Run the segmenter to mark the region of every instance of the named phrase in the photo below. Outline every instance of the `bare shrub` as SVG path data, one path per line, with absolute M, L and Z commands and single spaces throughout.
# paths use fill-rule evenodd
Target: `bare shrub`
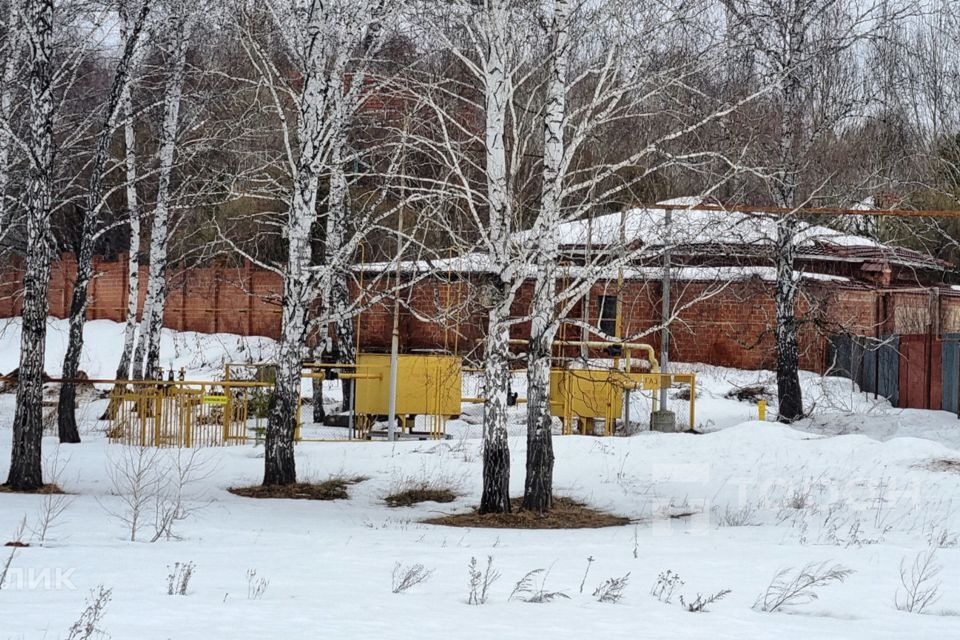
M 196 449 L 175 449 L 171 454 L 166 456 L 162 468 L 162 477 L 159 483 L 159 489 L 153 504 L 152 543 L 162 538 L 168 540 L 179 538 L 174 529 L 177 523 L 184 521 L 193 513 L 207 504 L 206 502 L 195 502 L 189 505 L 185 499 L 185 492 L 189 487 L 210 476 L 213 471 L 212 464 Z
M 88 640 L 93 637 L 103 635 L 103 631 L 98 627 L 106 611 L 106 607 L 112 597 L 112 589 L 107 589 L 100 585 L 95 590 L 91 590 L 90 596 L 86 601 L 86 605 L 83 611 L 68 631 L 67 640 Z
M 838 564 L 830 566 L 827 562 L 807 564 L 794 574 L 792 568 L 783 569 L 777 572 L 765 592 L 758 597 L 752 608 L 766 612 L 773 612 L 785 607 L 794 606 L 808 603 L 819 598 L 814 589 L 836 582 L 842 582 L 855 572 Z
M 676 588 L 685 584 L 679 575 L 669 570 L 659 573 L 657 580 L 651 589 L 650 594 L 662 602 L 670 605 L 673 594 Z
M 35 525 L 31 529 L 33 534 L 40 542 L 44 542 L 57 524 L 63 514 L 72 504 L 73 498 L 65 494 L 56 492 L 49 492 L 43 494 Z M 44 476 L 49 479 L 50 484 L 59 486 L 63 470 L 63 462 L 60 457 L 59 448 L 46 460 Z
M 760 524 L 758 520 L 758 508 L 756 504 L 749 502 L 738 508 L 734 508 L 727 504 L 721 512 L 719 506 L 714 507 L 712 511 L 716 519 L 718 526 L 725 527 L 736 527 L 757 526 Z
M 898 588 L 895 597 L 895 605 L 898 610 L 921 614 L 931 605 L 939 600 L 941 582 L 937 579 L 943 567 L 935 561 L 937 549 L 933 548 L 928 550 L 918 553 L 912 562 L 908 564 L 906 557 L 902 559 L 900 565 L 900 577 L 902 588 Z
M 468 604 L 478 605 L 485 604 L 488 598 L 489 589 L 502 575 L 493 568 L 493 560 L 492 556 L 488 556 L 486 567 L 482 571 L 475 557 L 472 557 L 468 566 L 469 578 L 469 589 Z
M 193 562 L 188 562 L 184 563 L 176 562 L 172 567 L 168 566 L 169 573 L 167 579 L 167 595 L 178 595 L 183 596 L 187 595 L 189 583 L 195 571 L 195 566 Z
M 163 539 L 176 539 L 175 526 L 188 518 L 190 514 L 203 507 L 205 503 L 186 504 L 185 493 L 188 487 L 209 476 L 212 471 L 211 466 L 198 449 L 177 449 L 169 451 L 144 446 L 134 447 L 123 447 L 120 454 L 109 458 L 108 475 L 113 495 L 120 499 L 121 508 L 116 508 L 101 502 L 107 513 L 122 523 L 129 535 L 130 541 L 136 541 L 139 534 L 146 528 L 150 531 L 150 543 Z
M 700 505 L 691 505 L 687 496 L 684 496 L 682 500 L 672 496 L 666 505 L 662 505 L 658 510 L 660 516 L 664 518 L 675 519 L 681 519 L 697 515 L 703 512 L 703 507 Z
M 516 583 L 507 601 L 516 599 L 530 603 L 544 603 L 551 602 L 559 598 L 569 599 L 569 596 L 559 591 L 548 591 L 545 587 L 550 571 L 541 568 L 530 571 L 526 574 Z M 538 575 L 543 575 L 539 585 L 535 579 Z
M 718 592 L 704 596 L 698 593 L 693 601 L 686 601 L 682 595 L 680 597 L 680 603 L 687 611 L 696 613 L 705 612 L 707 606 L 721 600 L 731 593 L 731 589 L 724 589 Z
M 428 570 L 423 565 L 418 563 L 413 565 L 403 566 L 398 561 L 394 567 L 392 574 L 392 593 L 397 594 L 402 593 L 413 587 L 426 581 L 434 574 L 432 569 Z
M 597 587 L 593 592 L 593 596 L 598 602 L 605 603 L 617 603 L 622 599 L 624 590 L 628 584 L 630 572 L 618 578 L 613 577 L 609 578 Z
M 260 600 L 265 594 L 269 585 L 269 581 L 267 579 L 257 576 L 257 569 L 249 569 L 246 573 L 248 584 L 247 594 L 248 600 Z
M 472 441 L 469 437 L 469 429 L 464 429 L 458 437 L 454 445 L 448 447 L 450 452 L 459 456 L 464 462 L 469 463 L 473 462 L 475 458 L 475 448 Z
M 945 526 L 938 526 L 931 529 L 928 533 L 928 542 L 931 547 L 940 549 L 949 548 L 955 548 L 960 546 L 960 534 L 956 533 Z

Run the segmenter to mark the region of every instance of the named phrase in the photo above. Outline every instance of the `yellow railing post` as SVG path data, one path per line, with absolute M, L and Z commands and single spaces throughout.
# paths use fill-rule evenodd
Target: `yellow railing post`
M 697 392 L 696 391 L 696 373 L 691 374 L 690 389 L 690 407 L 689 411 L 690 419 L 690 429 L 694 430 L 696 426 L 695 419 L 695 408 Z
M 766 401 L 762 399 L 759 400 L 757 405 L 758 409 L 758 419 L 761 421 L 766 421 Z

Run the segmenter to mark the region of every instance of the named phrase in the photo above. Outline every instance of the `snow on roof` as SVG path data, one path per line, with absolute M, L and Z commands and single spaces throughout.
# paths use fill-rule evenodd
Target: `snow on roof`
M 776 268 L 769 266 L 684 266 L 671 268 L 671 278 L 679 281 L 728 282 L 756 279 L 766 282 L 776 282 Z M 492 268 L 489 258 L 486 254 L 473 253 L 434 261 L 409 261 L 401 263 L 400 269 L 404 272 L 425 273 L 434 272 L 440 274 L 448 272 L 457 274 L 490 272 Z M 562 278 L 579 278 L 583 277 L 616 278 L 620 273 L 616 267 L 601 265 L 586 267 L 578 265 L 560 265 L 558 276 Z M 659 279 L 663 272 L 661 267 L 630 266 L 623 269 L 622 276 L 628 279 Z M 851 279 L 841 276 L 803 271 L 793 271 L 794 279 L 814 280 L 825 282 L 848 283 Z M 374 272 L 396 269 L 396 265 L 388 263 L 365 264 L 364 270 Z M 521 270 L 524 276 L 530 278 L 535 276 L 535 268 L 531 265 Z
M 697 208 L 700 201 L 696 198 L 678 198 L 657 203 L 661 207 L 639 208 L 561 223 L 559 227 L 560 243 L 569 246 L 590 246 L 597 247 L 637 242 L 653 246 L 661 245 L 665 230 L 665 216 L 668 208 L 673 211 L 671 229 L 672 241 L 677 244 L 769 245 L 774 242 L 777 232 L 778 216 L 769 214 Z M 849 234 L 819 225 L 813 225 L 800 221 L 796 235 L 798 247 L 812 246 L 817 243 L 845 247 L 867 247 L 879 249 L 885 246 L 867 237 Z M 532 240 L 532 230 L 517 234 L 519 240 Z
M 687 197 L 661 201 L 654 207 L 638 208 L 560 223 L 558 230 L 560 244 L 568 251 L 609 248 L 624 243 L 631 247 L 648 247 L 654 255 L 664 243 L 666 210 L 673 212 L 670 230 L 671 245 L 685 247 L 685 253 L 700 244 L 702 253 L 721 251 L 728 253 L 741 246 L 752 251 L 772 247 L 776 239 L 779 216 L 772 214 L 703 208 L 701 198 Z M 795 237 L 800 256 L 847 261 L 890 261 L 913 268 L 942 268 L 943 263 L 915 251 L 881 243 L 867 237 L 848 233 L 824 226 L 798 221 Z M 464 273 L 488 272 L 493 270 L 488 255 L 481 253 L 471 253 L 446 259 L 402 263 L 401 270 L 408 271 L 446 270 Z M 747 267 L 730 266 L 711 269 L 717 274 L 726 270 L 726 276 L 734 278 L 751 270 L 750 276 L 773 279 L 766 267 Z M 534 230 L 526 230 L 513 234 L 518 245 L 538 242 Z M 694 273 L 694 268 L 678 269 L 677 277 L 683 279 L 715 279 Z M 848 278 L 798 272 L 796 276 L 811 279 L 848 281 Z M 386 263 L 366 265 L 365 270 L 380 271 L 395 268 Z M 639 274 L 645 269 L 636 267 L 632 272 Z M 520 270 L 530 270 L 528 264 Z

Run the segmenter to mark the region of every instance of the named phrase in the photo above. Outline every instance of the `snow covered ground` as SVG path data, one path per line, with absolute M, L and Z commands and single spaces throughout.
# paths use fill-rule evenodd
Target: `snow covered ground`
M 440 442 L 304 443 L 297 446 L 298 471 L 303 480 L 324 480 L 336 474 L 369 478 L 349 488 L 350 499 L 332 502 L 250 500 L 226 492 L 227 487 L 257 483 L 262 473 L 262 449 L 251 446 L 199 450 L 194 480 L 183 489 L 189 517 L 176 525 L 174 539 L 150 543 L 153 515 L 148 513 L 138 542 L 130 542 L 124 500 L 112 479 L 136 451 L 107 443 L 94 419 L 103 409 L 102 399 L 82 409 L 84 443 L 59 447 L 53 437 L 44 441 L 47 470 L 70 495 L 66 509 L 40 541 L 44 496 L 0 494 L 0 544 L 11 538 L 24 517 L 30 546 L 17 551 L 0 598 L 0 639 L 65 638 L 91 590 L 101 585 L 113 591 L 100 627 L 113 638 L 437 638 L 542 637 L 557 638 L 960 638 L 960 421 L 948 413 L 894 409 L 857 391 L 848 381 L 805 374 L 802 381 L 814 415 L 796 428 L 756 420 L 756 405 L 725 398 L 728 390 L 772 382 L 772 374 L 697 366 L 702 388 L 697 407 L 702 435 L 641 433 L 630 438 L 557 437 L 555 492 L 630 517 L 631 525 L 598 530 L 524 531 L 443 528 L 419 522 L 432 515 L 468 510 L 479 502 L 481 467 L 476 408 L 465 408 L 464 418 L 449 425 L 455 438 Z M 771 613 L 751 608 L 778 571 L 825 561 L 855 571 L 844 581 L 816 589 L 819 598 Z M 163 355 L 199 374 L 216 372 L 220 362 L 246 354 L 235 336 L 170 336 Z M 933 549 L 939 598 L 922 614 L 899 611 L 894 598 L 904 596 L 900 566 Z M 411 477 L 456 485 L 461 495 L 454 503 L 390 509 L 382 498 Z M 502 573 L 484 606 L 468 606 L 468 564 L 472 556 Z M 522 492 L 525 445 L 522 406 L 511 413 L 512 491 Z M 566 594 L 544 605 L 508 599 L 517 581 L 536 568 L 537 587 Z M 109 324 L 90 323 L 105 334 L 85 365 L 91 375 L 107 375 L 115 364 Z M 421 564 L 433 572 L 427 581 L 397 595 L 391 592 L 395 564 Z M 9 458 L 13 396 L 0 394 L 0 475 L 5 477 Z M 192 561 L 196 569 L 185 596 L 166 595 L 170 566 Z M 619 604 L 599 603 L 591 596 L 600 582 L 630 574 Z M 650 594 L 660 574 L 669 570 L 683 578 L 669 605 Z M 702 613 L 688 613 L 678 602 L 728 589 L 732 592 Z M 15 367 L 15 342 L 9 332 L 0 335 L 0 372 Z M 259 598 L 251 587 L 248 569 L 270 582 Z M 163 450 L 156 464 L 169 468 L 177 452 Z M 0 569 L 12 550 L 0 547 Z M 177 340 L 186 346 L 175 356 L 171 347 Z M 57 373 L 53 356 L 47 372 Z

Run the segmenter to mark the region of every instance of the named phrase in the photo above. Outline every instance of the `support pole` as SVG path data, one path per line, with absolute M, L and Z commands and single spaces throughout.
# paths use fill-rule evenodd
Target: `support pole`
M 391 347 L 388 410 L 388 440 L 392 442 L 396 440 L 396 402 L 398 370 L 399 332 L 399 302 L 395 302 Z
M 662 324 L 661 335 L 661 345 L 660 365 L 662 371 L 667 372 L 669 363 L 669 320 L 671 313 L 671 245 L 672 210 L 668 207 L 665 211 L 664 224 L 664 239 L 662 286 L 662 296 L 661 319 Z M 660 393 L 660 411 L 668 411 L 668 389 L 661 384 Z
M 664 384 L 664 377 L 670 379 L 668 371 L 669 359 L 669 322 L 671 314 L 671 286 L 670 271 L 671 267 L 672 219 L 672 209 L 666 208 L 664 212 L 663 258 L 661 325 L 661 339 L 660 370 L 662 374 L 658 380 L 659 392 L 659 403 L 654 403 L 654 410 L 651 416 L 651 430 L 667 432 L 673 432 L 677 430 L 676 416 L 668 407 L 668 399 L 669 385 Z M 691 404 L 695 401 L 692 395 Z
M 395 298 L 393 324 L 391 342 L 391 350 L 388 407 L 388 440 L 392 442 L 396 440 L 397 425 L 396 406 L 399 347 L 399 305 L 400 263 L 402 255 L 402 242 L 403 210 L 401 206 L 398 216 L 396 265 Z

